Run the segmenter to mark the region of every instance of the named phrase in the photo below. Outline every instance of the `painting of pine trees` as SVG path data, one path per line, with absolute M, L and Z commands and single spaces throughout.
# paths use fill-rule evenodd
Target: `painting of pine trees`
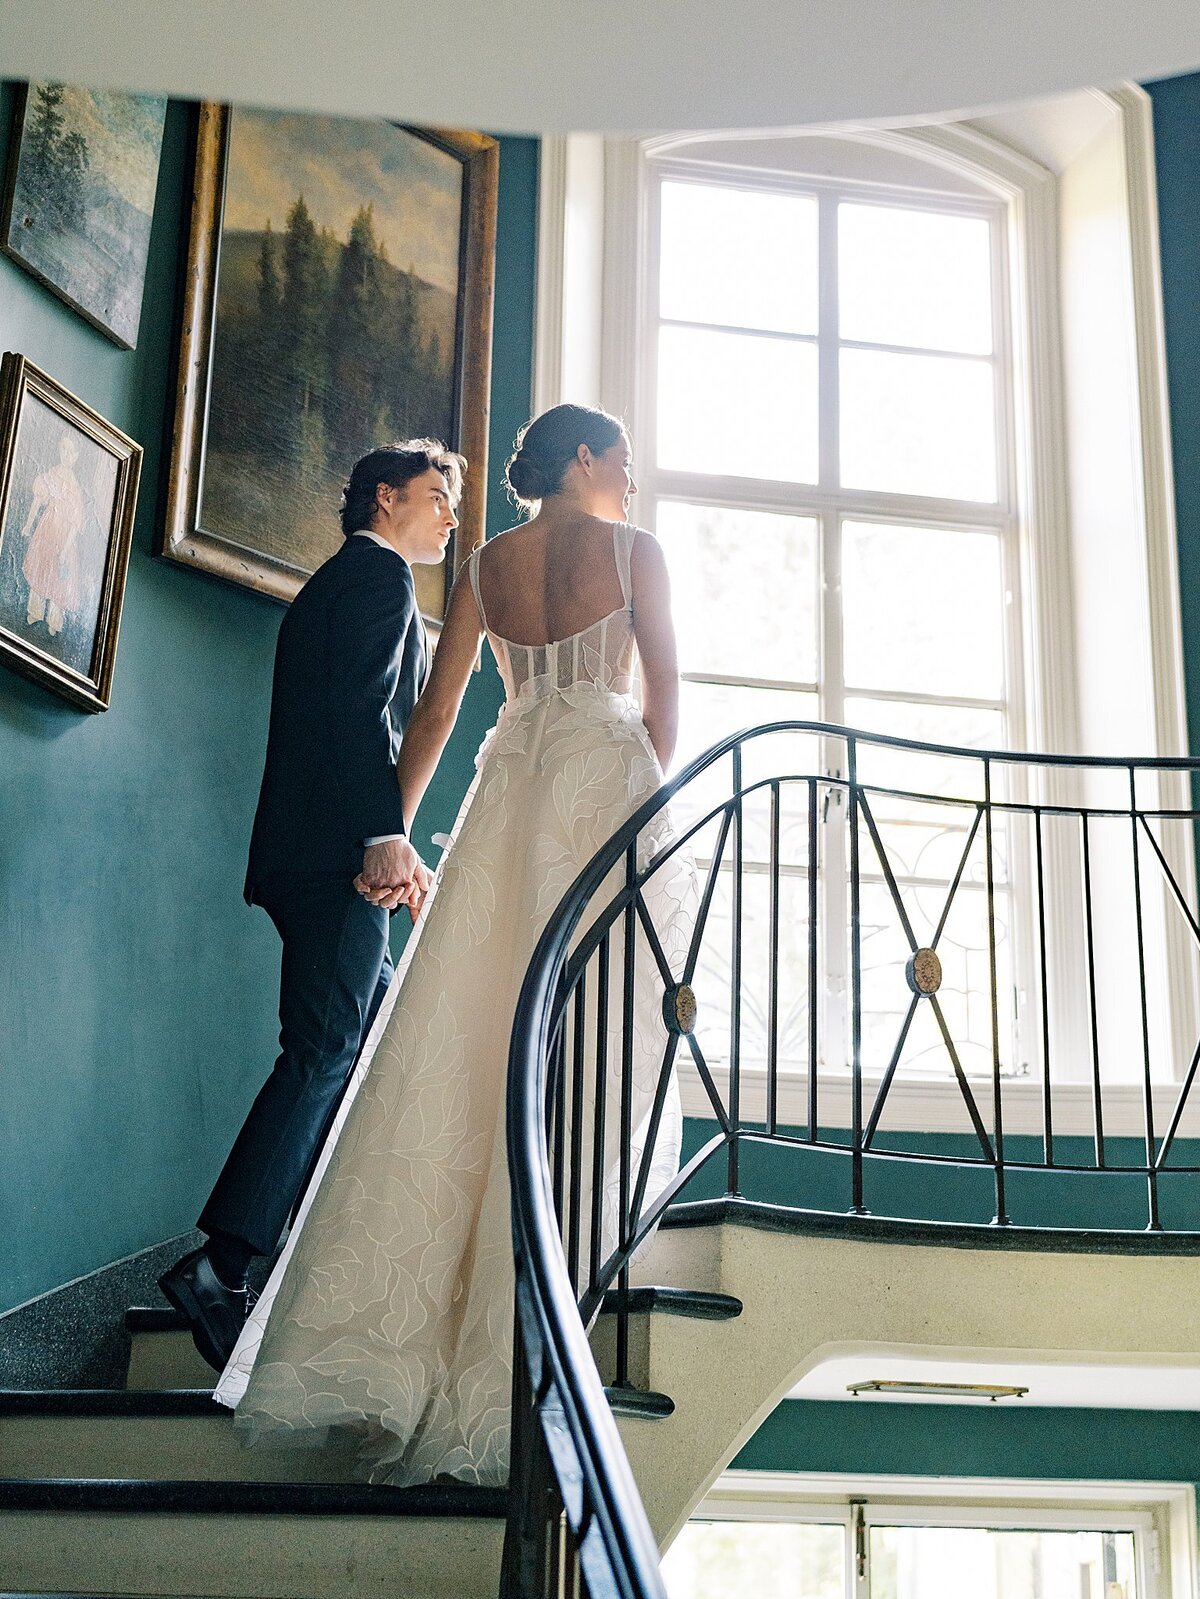
M 2 236 L 5 251 L 123 348 L 135 347 L 138 333 L 166 105 L 166 98 L 102 92 L 60 83 L 30 83 L 19 105 L 8 178 Z
M 451 441 L 455 432 L 455 365 L 463 202 L 462 162 L 418 135 L 393 124 L 236 109 L 230 113 L 200 515 L 203 525 L 233 543 L 309 573 L 339 546 L 337 513 L 342 487 L 355 460 L 375 445 L 420 433 Z M 439 585 L 442 574 L 431 569 L 427 581 Z

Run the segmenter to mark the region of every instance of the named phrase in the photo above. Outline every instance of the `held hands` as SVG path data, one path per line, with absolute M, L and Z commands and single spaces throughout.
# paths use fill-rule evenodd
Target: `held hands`
M 390 912 L 406 904 L 415 921 L 430 887 L 432 875 L 407 839 L 394 839 L 368 846 L 364 851 L 362 872 L 354 879 L 354 887 L 372 904 L 381 906 Z

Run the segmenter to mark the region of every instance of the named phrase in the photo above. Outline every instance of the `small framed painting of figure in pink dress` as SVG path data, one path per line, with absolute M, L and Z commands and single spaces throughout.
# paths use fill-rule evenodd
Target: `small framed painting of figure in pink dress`
M 141 447 L 20 354 L 6 353 L 0 366 L 0 661 L 90 711 L 102 711 L 109 705 L 142 454 Z

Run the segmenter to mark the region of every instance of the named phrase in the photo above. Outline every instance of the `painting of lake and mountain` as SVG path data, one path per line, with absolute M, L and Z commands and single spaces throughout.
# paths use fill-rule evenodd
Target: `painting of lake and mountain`
M 137 341 L 167 99 L 104 91 L 54 83 L 30 83 L 20 108 L 8 179 L 2 241 L 6 252 L 122 347 L 133 348 Z
M 461 161 L 428 139 L 389 123 L 233 109 L 230 118 L 200 515 L 203 527 L 225 539 L 309 573 L 341 545 L 338 506 L 351 466 L 369 448 L 418 434 L 454 441 L 463 172 Z M 439 568 L 415 569 L 421 607 L 440 615 L 444 576 Z

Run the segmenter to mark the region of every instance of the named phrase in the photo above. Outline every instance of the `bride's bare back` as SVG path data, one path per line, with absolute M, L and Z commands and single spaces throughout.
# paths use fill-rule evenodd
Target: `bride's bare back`
M 576 635 L 625 605 L 615 556 L 613 523 L 580 514 L 567 520 L 538 517 L 490 540 L 479 557 L 479 584 L 489 630 L 508 641 L 525 646 L 541 646 Z
M 630 604 L 633 636 L 640 660 L 642 718 L 663 768 L 667 767 L 675 744 L 678 709 L 678 677 L 668 578 L 661 550 L 649 534 L 635 533 L 629 553 L 630 598 L 627 602 L 617 564 L 616 533 L 624 525 L 587 514 L 568 512 L 564 515 L 541 515 L 494 538 L 465 565 L 455 582 L 430 676 L 405 730 L 398 770 L 406 817 L 414 815 L 456 719 L 484 629 L 481 610 L 494 637 L 527 651 L 540 649 L 582 633 Z M 479 584 L 479 605 L 470 580 L 473 569 Z

